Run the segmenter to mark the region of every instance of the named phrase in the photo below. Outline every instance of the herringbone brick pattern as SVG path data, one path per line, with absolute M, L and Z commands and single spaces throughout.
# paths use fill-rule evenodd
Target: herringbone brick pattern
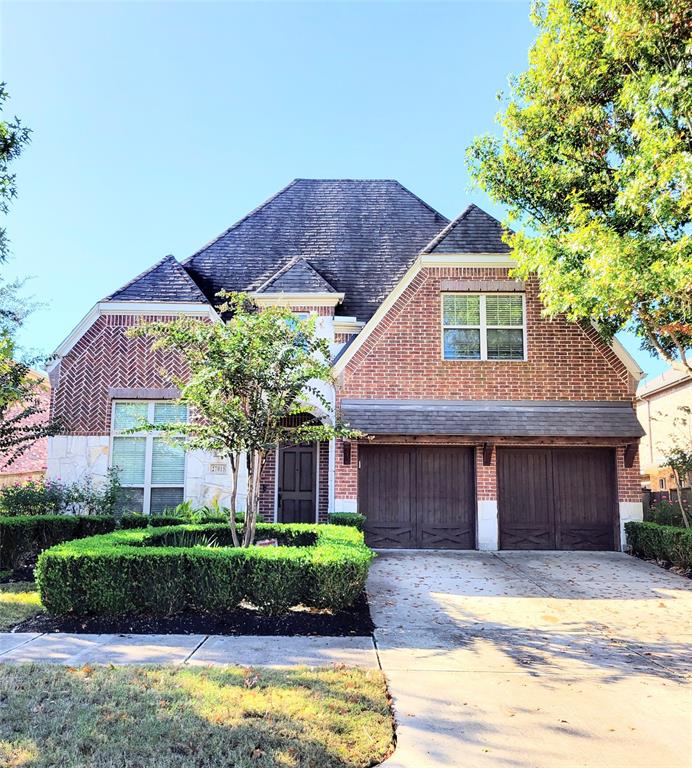
M 65 435 L 110 435 L 111 407 L 108 388 L 121 387 L 163 388 L 172 386 L 174 378 L 185 378 L 186 368 L 179 356 L 169 351 L 152 350 L 152 342 L 147 339 L 133 339 L 125 336 L 126 329 L 142 322 L 163 321 L 176 319 L 168 316 L 141 316 L 107 315 L 99 318 L 60 362 L 58 371 L 52 374 L 53 392 L 52 413 L 62 421 Z

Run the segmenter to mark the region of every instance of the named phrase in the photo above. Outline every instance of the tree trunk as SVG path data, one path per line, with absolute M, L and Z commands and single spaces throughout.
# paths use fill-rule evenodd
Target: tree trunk
M 248 488 L 245 523 L 242 546 L 249 547 L 254 543 L 261 485 L 260 482 L 263 463 L 263 452 L 254 450 L 248 454 Z
M 229 522 L 231 531 L 233 546 L 238 548 L 239 544 L 236 523 L 237 499 L 239 468 L 239 462 L 240 456 L 230 456 L 231 466 L 232 488 L 230 500 L 230 509 Z
M 683 479 L 682 474 L 675 470 L 673 472 L 677 487 L 677 500 L 681 513 L 683 521 L 685 527 L 689 529 L 690 525 L 683 503 Z

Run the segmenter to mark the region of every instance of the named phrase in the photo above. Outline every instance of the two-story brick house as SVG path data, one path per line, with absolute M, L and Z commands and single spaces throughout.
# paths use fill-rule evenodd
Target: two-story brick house
M 266 519 L 322 521 L 329 511 L 359 511 L 367 515 L 368 540 L 375 546 L 465 548 L 617 549 L 623 542 L 622 523 L 642 517 L 636 447 L 642 432 L 633 410 L 633 394 L 641 372 L 620 344 L 607 345 L 592 327 L 542 317 L 537 280 L 519 281 L 508 275 L 513 263 L 498 221 L 473 205 L 451 222 L 395 181 L 307 180 L 299 178 L 180 264 L 170 255 L 96 305 L 59 348 L 51 372 L 54 412 L 64 420 L 65 433 L 49 442 L 48 475 L 69 479 L 88 474 L 103 478 L 110 464 L 119 467 L 129 507 L 153 514 L 188 497 L 198 503 L 225 499 L 229 491 L 229 469 L 213 455 L 176 452 L 154 435 L 123 434 L 142 415 L 154 419 L 187 418 L 175 404 L 170 375 L 185 375 L 181 362 L 169 353 L 153 352 L 147 340 L 126 338 L 125 329 L 146 319 L 187 315 L 220 321 L 214 307 L 220 289 L 248 291 L 260 307 L 278 303 L 317 316 L 318 331 L 331 341 L 335 383 L 329 394 L 344 420 L 369 435 L 361 441 L 278 447 L 266 465 L 261 508 Z

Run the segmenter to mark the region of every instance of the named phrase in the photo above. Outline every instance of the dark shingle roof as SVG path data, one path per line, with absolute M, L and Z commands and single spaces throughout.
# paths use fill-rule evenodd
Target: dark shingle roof
M 492 401 L 344 400 L 341 405 L 343 420 L 352 427 L 372 435 L 468 435 L 494 437 L 510 436 L 543 437 L 611 437 L 637 438 L 645 434 L 630 403 L 587 401 Z
M 152 267 L 139 275 L 112 294 L 106 297 L 103 301 L 148 301 L 171 302 L 207 302 L 206 298 L 200 289 L 185 270 L 172 255 L 168 255 Z
M 432 253 L 504 253 L 510 250 L 509 246 L 502 241 L 503 226 L 499 221 L 472 203 L 465 210 L 426 245 L 422 252 L 427 254 Z
M 291 260 L 287 265 L 278 271 L 257 289 L 258 293 L 335 293 L 335 288 L 328 282 L 303 258 L 297 258 Z
M 182 263 L 212 302 L 221 289 L 255 291 L 295 257 L 304 257 L 334 289 L 346 295 L 340 311 L 367 321 L 413 262 L 422 248 L 448 223 L 447 219 L 394 180 L 319 180 L 297 179 Z

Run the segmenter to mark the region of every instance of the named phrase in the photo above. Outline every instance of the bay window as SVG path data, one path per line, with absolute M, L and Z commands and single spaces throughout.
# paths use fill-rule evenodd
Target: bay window
M 111 466 L 117 469 L 122 490 L 118 505 L 119 511 L 149 514 L 159 514 L 178 505 L 184 500 L 185 453 L 182 448 L 168 444 L 160 433 L 153 432 L 124 433 L 128 430 L 135 429 L 142 421 L 155 424 L 181 423 L 187 421 L 187 407 L 176 403 L 155 401 L 115 401 L 113 405 Z
M 524 295 L 519 293 L 505 294 L 450 294 L 442 294 L 442 310 L 443 360 L 525 360 L 525 310 Z

